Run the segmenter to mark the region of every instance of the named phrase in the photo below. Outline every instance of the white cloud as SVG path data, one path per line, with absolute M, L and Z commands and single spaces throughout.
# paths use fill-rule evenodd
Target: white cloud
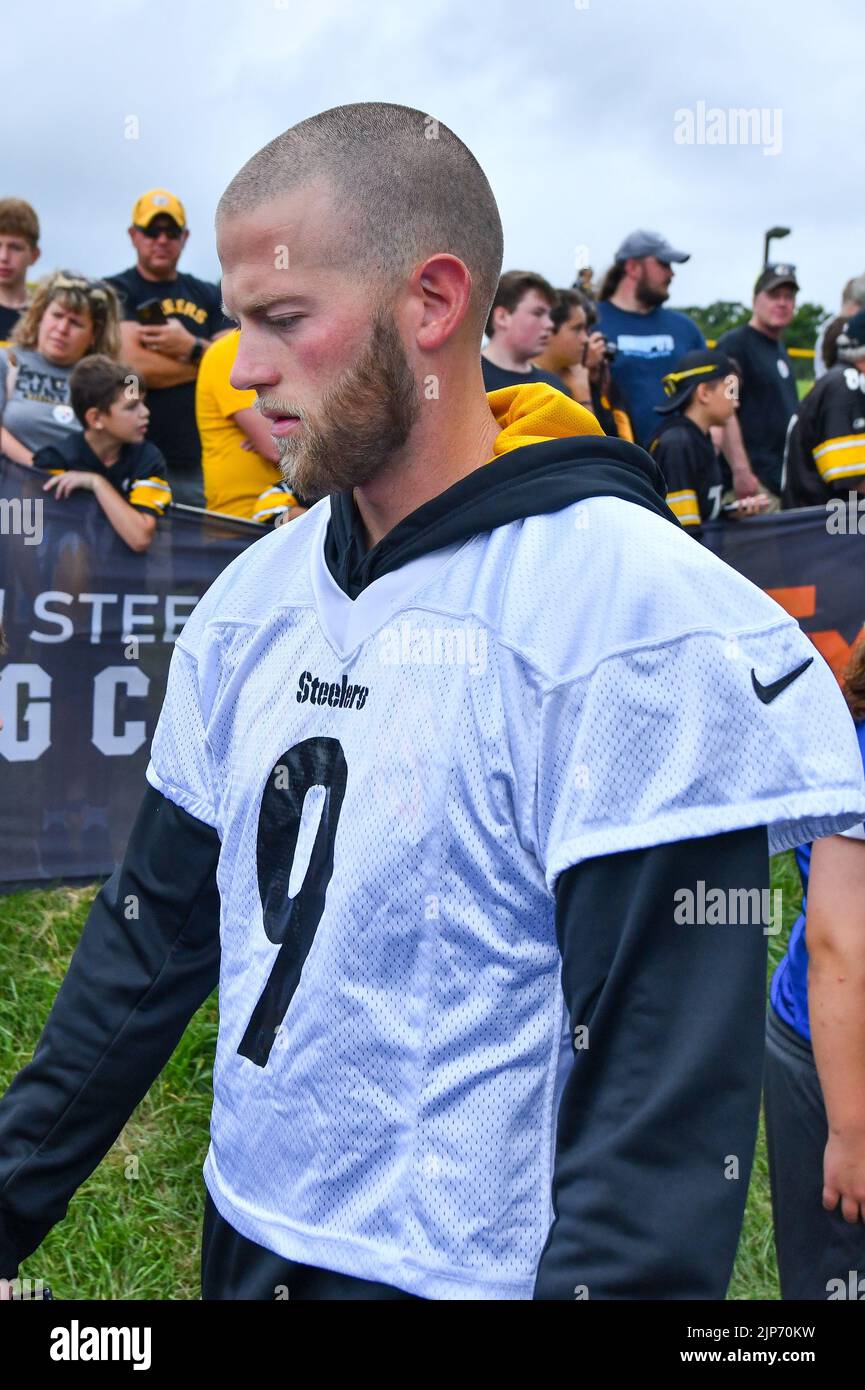
M 560 284 L 571 281 L 575 245 L 588 244 L 596 268 L 604 267 L 622 236 L 637 225 L 656 227 L 694 256 L 679 272 L 673 299 L 681 303 L 746 297 L 758 269 L 764 228 L 780 221 L 795 232 L 775 249 L 798 264 L 804 296 L 834 307 L 843 279 L 865 268 L 852 187 L 863 142 L 859 90 L 859 10 L 826 0 L 817 12 L 802 0 L 738 0 L 682 6 L 641 0 L 590 0 L 585 10 L 570 1 L 432 0 L 410 7 L 400 0 L 156 0 L 90 0 L 82 7 L 50 0 L 39 7 L 39 22 L 5 34 L 4 108 L 11 118 L 4 144 L 4 191 L 31 199 L 44 222 L 43 268 L 64 263 L 96 274 L 117 271 L 131 260 L 125 229 L 133 199 L 147 187 L 165 183 L 186 201 L 193 233 L 183 263 L 198 274 L 218 274 L 212 235 L 213 209 L 226 182 L 253 150 L 297 120 L 333 104 L 368 99 L 397 100 L 437 115 L 464 137 L 487 171 L 503 211 L 507 264 L 536 267 Z M 750 146 L 677 146 L 673 137 L 676 110 L 707 106 L 782 109 L 784 142 L 777 158 Z M 140 139 L 124 139 L 125 119 L 134 114 L 140 121 Z

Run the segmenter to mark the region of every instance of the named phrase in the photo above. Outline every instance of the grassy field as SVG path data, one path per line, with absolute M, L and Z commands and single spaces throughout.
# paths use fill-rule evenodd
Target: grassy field
M 214 997 L 197 1014 L 166 1069 L 132 1117 L 114 1147 L 72 1201 L 67 1219 L 54 1229 L 38 1252 L 22 1266 L 21 1277 L 43 1278 L 61 1299 L 195 1299 L 199 1297 L 199 1240 L 203 1201 L 201 1167 L 207 1147 L 211 1072 L 217 1022 Z M 0 1089 L 30 1057 L 97 888 L 26 892 L 0 898 Z M 761 1131 L 743 1231 L 729 1297 L 737 1299 L 777 1299 L 778 1289 L 772 1234 L 766 1152 Z M 773 886 L 783 888 L 784 933 L 769 940 L 772 965 L 783 953 L 787 932 L 798 911 L 799 885 L 792 854 L 773 860 Z

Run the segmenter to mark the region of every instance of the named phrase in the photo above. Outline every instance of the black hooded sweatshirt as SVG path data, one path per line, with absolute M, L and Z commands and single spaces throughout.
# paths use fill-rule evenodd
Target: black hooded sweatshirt
M 563 990 L 573 1031 L 591 1026 L 591 1047 L 577 1046 L 559 1110 L 552 1196 L 554 1217 L 538 1266 L 534 1296 L 539 1299 L 724 1299 L 737 1247 L 757 1131 L 763 1044 L 766 938 L 760 931 L 716 926 L 685 929 L 672 921 L 675 891 L 701 880 L 722 890 L 769 887 L 767 832 L 760 827 L 590 859 L 560 874 L 555 891 Z M 0 1105 L 0 1277 L 10 1277 L 65 1213 L 71 1196 L 97 1166 L 171 1055 L 192 1015 L 217 985 L 219 962 L 218 834 L 148 785 L 121 864 L 96 897 L 32 1061 L 15 1077 Z M 325 558 L 335 580 L 352 599 L 380 576 L 423 554 L 526 516 L 558 510 L 586 497 L 615 496 L 679 524 L 664 504 L 665 483 L 658 465 L 635 444 L 592 435 L 526 444 L 494 459 L 413 512 L 368 552 L 351 493 L 332 497 Z M 300 1298 L 409 1297 L 403 1291 L 285 1260 L 240 1236 L 208 1203 L 202 1266 L 205 1298 L 273 1298 L 277 1282 Z M 655 1078 L 644 1094 L 634 1095 L 633 1058 Z M 132 893 L 138 898 L 139 919 L 129 921 L 123 907 Z

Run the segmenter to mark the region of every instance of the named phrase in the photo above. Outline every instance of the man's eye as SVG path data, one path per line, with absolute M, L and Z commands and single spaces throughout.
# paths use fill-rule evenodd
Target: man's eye
M 278 329 L 291 329 L 300 319 L 302 315 L 288 315 L 290 316 L 272 317 L 268 318 L 267 324 Z

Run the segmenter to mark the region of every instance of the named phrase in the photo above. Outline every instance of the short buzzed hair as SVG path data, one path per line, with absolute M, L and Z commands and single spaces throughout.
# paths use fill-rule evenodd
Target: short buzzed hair
M 306 183 L 322 178 L 331 184 L 340 202 L 347 201 L 360 215 L 353 221 L 354 250 L 367 273 L 393 280 L 433 253 L 450 253 L 463 261 L 473 276 L 469 313 L 480 333 L 496 290 L 503 256 L 503 235 L 499 212 L 487 178 L 470 150 L 446 125 L 417 110 L 391 103 L 356 103 L 330 109 L 294 125 L 257 152 L 232 179 L 219 202 L 216 217 L 245 212 Z

